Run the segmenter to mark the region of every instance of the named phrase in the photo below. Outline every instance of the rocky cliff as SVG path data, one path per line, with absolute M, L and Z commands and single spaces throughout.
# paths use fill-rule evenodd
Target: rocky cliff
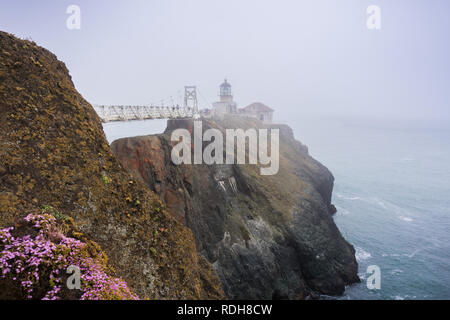
M 219 276 L 227 296 L 233 299 L 270 299 L 275 298 L 302 299 L 311 294 L 342 294 L 346 285 L 359 281 L 354 248 L 342 237 L 331 216 L 335 209 L 330 202 L 334 180 L 328 169 L 309 156 L 306 146 L 295 140 L 291 129 L 284 125 L 265 126 L 255 119 L 236 117 L 227 117 L 220 121 L 202 120 L 204 131 L 211 128 L 219 129 L 223 134 L 226 128 L 278 128 L 280 132 L 280 171 L 274 176 L 261 176 L 257 165 L 174 165 L 171 160 L 171 151 L 174 144 L 171 140 L 171 132 L 175 129 L 184 128 L 192 132 L 194 123 L 190 120 L 170 120 L 165 134 L 121 139 L 112 143 L 112 149 L 122 164 L 137 179 L 145 183 L 151 190 L 160 195 L 168 209 L 178 221 L 189 227 L 194 233 L 199 251 L 213 265 Z
M 117 160 L 105 138 L 99 118 L 91 106 L 75 89 L 66 66 L 51 53 L 32 42 L 18 39 L 0 31 L 0 228 L 11 227 L 18 229 L 23 218 L 31 215 L 40 215 L 49 208 L 51 214 L 58 218 L 71 219 L 77 228 L 78 236 L 97 243 L 106 254 L 113 274 L 125 280 L 136 295 L 156 299 L 208 299 L 225 297 L 217 275 L 208 262 L 198 253 L 192 231 L 176 221 L 160 200 L 143 182 L 132 178 Z M 15 285 L 20 286 L 20 274 L 7 279 L 0 277 L 0 293 Z M 14 254 L 7 250 L 10 229 L 2 231 L 1 258 Z M 51 283 L 48 271 L 39 278 L 44 285 Z M 0 276 L 9 272 L 7 264 L 0 264 Z M 39 241 L 46 241 L 58 245 L 44 233 Z

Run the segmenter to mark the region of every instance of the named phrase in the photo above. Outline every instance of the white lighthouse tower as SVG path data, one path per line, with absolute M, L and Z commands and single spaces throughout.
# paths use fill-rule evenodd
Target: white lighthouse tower
M 231 87 L 226 78 L 220 86 L 220 91 L 219 95 L 220 99 L 219 101 L 213 104 L 213 115 L 217 117 L 222 117 L 226 114 L 237 114 L 237 104 L 233 101 L 233 97 Z

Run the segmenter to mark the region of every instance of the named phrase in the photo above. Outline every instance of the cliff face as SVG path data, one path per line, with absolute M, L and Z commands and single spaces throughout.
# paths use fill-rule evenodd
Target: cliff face
M 219 276 L 227 296 L 233 299 L 305 298 L 309 293 L 338 294 L 343 293 L 345 285 L 359 281 L 353 247 L 342 237 L 331 216 L 334 208 L 330 202 L 334 179 L 332 175 L 325 167 L 308 155 L 307 148 L 294 139 L 292 131 L 289 127 L 282 125 L 265 126 L 256 120 L 237 117 L 228 117 L 220 121 L 203 120 L 203 129 L 216 128 L 224 132 L 225 128 L 280 128 L 280 169 L 278 174 L 273 176 L 261 176 L 257 165 L 174 165 L 171 160 L 171 133 L 174 129 L 185 128 L 192 132 L 194 123 L 189 120 L 170 120 L 165 134 L 159 135 L 121 139 L 112 143 L 112 149 L 125 168 L 161 197 L 175 218 L 190 228 L 194 233 L 199 250 L 213 265 Z
M 115 270 L 115 275 L 123 278 L 134 292 L 142 298 L 193 299 L 223 298 L 223 292 L 216 274 L 209 263 L 198 254 L 194 238 L 190 230 L 175 220 L 163 206 L 158 197 L 147 189 L 144 183 L 131 177 L 113 155 L 104 135 L 100 121 L 94 110 L 75 89 L 67 69 L 53 54 L 31 42 L 21 40 L 0 31 L 0 228 L 15 226 L 20 219 L 30 214 L 41 214 L 44 208 L 51 207 L 54 214 L 69 216 L 85 238 L 97 242 L 109 257 L 109 263 Z M 6 288 L 0 278 L 0 291 Z

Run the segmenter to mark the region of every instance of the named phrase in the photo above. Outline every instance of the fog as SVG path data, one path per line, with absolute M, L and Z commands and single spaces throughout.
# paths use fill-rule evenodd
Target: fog
M 312 0 L 306 1 L 244 0 L 211 0 L 57 1 L 8 1 L 0 0 L 0 29 L 24 38 L 30 38 L 52 51 L 67 64 L 77 88 L 91 104 L 147 104 L 151 102 L 169 101 L 171 96 L 177 100 L 185 85 L 197 85 L 200 93 L 200 107 L 207 107 L 218 98 L 218 87 L 225 77 L 232 85 L 235 99 L 240 108 L 258 100 L 274 108 L 276 121 L 294 122 L 309 116 L 367 117 L 375 119 L 411 121 L 415 123 L 439 121 L 446 123 L 450 116 L 449 108 L 450 58 L 448 35 L 450 26 L 448 1 L 365 0 Z M 81 8 L 81 30 L 70 30 L 66 27 L 67 7 L 73 3 Z M 381 30 L 368 30 L 366 23 L 369 16 L 366 11 L 369 5 L 378 5 L 381 10 Z

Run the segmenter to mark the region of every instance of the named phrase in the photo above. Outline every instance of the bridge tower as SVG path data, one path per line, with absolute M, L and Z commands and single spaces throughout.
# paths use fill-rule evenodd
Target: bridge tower
M 185 86 L 184 104 L 184 108 L 192 108 L 194 116 L 199 114 L 198 113 L 198 106 L 197 91 L 196 86 Z

